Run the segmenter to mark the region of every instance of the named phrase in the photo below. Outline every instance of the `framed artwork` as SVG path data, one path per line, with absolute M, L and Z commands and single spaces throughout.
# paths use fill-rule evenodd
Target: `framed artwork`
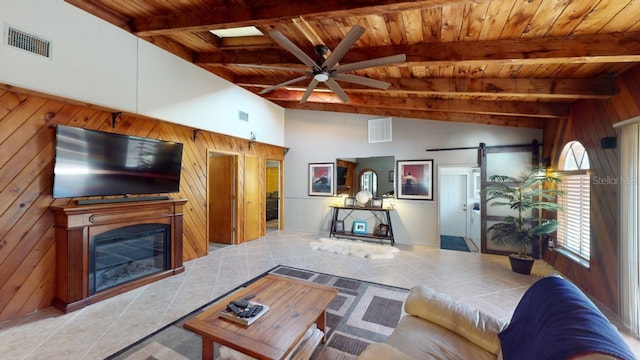
M 376 197 L 372 199 L 370 204 L 371 208 L 382 208 L 383 206 L 383 198 L 379 197 Z
M 363 221 L 353 221 L 353 233 L 356 234 L 366 234 L 367 230 L 367 222 Z
M 402 161 L 397 161 L 396 178 L 396 195 L 398 199 L 433 200 L 433 160 L 404 160 Z
M 344 232 L 344 221 L 342 220 L 337 220 L 335 224 L 335 227 L 334 231 L 337 232 Z
M 389 225 L 385 224 L 379 224 L 378 227 L 377 235 L 379 236 L 383 236 L 388 237 L 389 235 Z
M 346 197 L 344 202 L 344 206 L 347 207 L 354 207 L 356 202 L 355 197 Z
M 333 196 L 335 191 L 334 182 L 334 163 L 309 163 L 309 183 L 308 192 L 310 196 Z

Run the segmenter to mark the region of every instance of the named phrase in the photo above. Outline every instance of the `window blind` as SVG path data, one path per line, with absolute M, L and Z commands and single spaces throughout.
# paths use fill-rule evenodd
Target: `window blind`
M 566 249 L 583 259 L 590 260 L 590 180 L 588 171 L 573 171 L 573 172 L 561 174 L 563 180 L 559 185 L 559 189 L 565 192 L 565 196 L 559 196 L 557 201 L 564 209 L 557 214 L 558 225 L 557 236 L 558 246 Z

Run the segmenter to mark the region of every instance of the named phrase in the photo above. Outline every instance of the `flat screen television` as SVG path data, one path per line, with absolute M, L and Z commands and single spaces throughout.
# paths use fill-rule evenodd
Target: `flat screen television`
M 119 195 L 171 193 L 179 191 L 183 145 L 181 143 L 117 134 L 61 125 L 57 125 L 53 190 L 53 198 L 62 198 Z

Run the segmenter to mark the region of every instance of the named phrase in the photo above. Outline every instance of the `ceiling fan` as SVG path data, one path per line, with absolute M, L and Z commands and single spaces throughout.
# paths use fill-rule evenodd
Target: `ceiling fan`
M 319 83 L 323 83 L 343 101 L 348 102 L 349 98 L 335 80 L 348 82 L 384 90 L 388 88 L 390 84 L 386 82 L 346 73 L 350 71 L 402 62 L 406 61 L 406 55 L 402 54 L 383 57 L 342 65 L 335 66 L 362 35 L 366 31 L 361 25 L 355 25 L 341 41 L 330 55 L 325 58 L 329 48 L 324 45 L 316 45 L 314 50 L 319 57 L 316 62 L 279 31 L 273 31 L 269 32 L 270 37 L 283 48 L 291 53 L 303 63 L 311 68 L 307 70 L 294 68 L 263 65 L 240 64 L 239 66 L 276 70 L 302 72 L 304 75 L 267 88 L 258 93 L 263 94 L 269 92 L 277 88 L 289 85 L 311 78 L 311 81 L 300 101 L 301 104 L 305 102 Z

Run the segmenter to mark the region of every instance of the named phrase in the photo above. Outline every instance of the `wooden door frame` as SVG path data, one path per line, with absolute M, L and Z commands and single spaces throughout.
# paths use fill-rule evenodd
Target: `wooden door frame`
M 281 159 L 274 159 L 266 157 L 264 161 L 265 165 L 265 173 L 266 171 L 266 165 L 268 161 L 277 162 L 279 163 L 278 169 L 279 173 L 278 184 L 278 197 L 279 195 L 278 204 L 278 229 L 280 230 L 284 229 L 284 197 L 283 193 L 284 187 L 284 179 L 283 172 L 284 161 Z M 266 210 L 266 202 L 265 204 L 265 212 Z
M 209 202 L 210 194 L 210 180 L 208 176 L 209 174 L 211 154 L 220 154 L 234 157 L 235 165 L 234 184 L 235 192 L 234 196 L 235 198 L 233 212 L 233 222 L 234 228 L 232 231 L 233 236 L 232 243 L 237 245 L 239 244 L 238 237 L 240 219 L 238 215 L 239 203 L 239 199 L 240 197 L 238 193 L 239 189 L 238 187 L 239 183 L 239 159 L 241 154 L 235 152 L 223 151 L 207 148 L 206 171 L 206 198 Z M 210 233 L 210 207 L 207 203 L 206 210 L 206 233 L 207 249 L 209 245 Z

